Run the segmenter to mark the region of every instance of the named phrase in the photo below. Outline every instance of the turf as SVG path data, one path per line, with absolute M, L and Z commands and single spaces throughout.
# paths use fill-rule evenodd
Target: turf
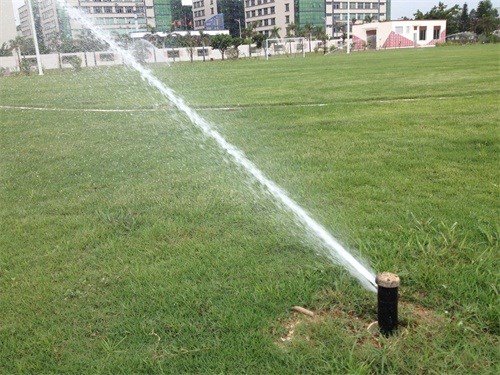
M 150 66 L 156 75 L 181 95 L 257 165 L 375 270 L 397 272 L 402 279 L 400 312 L 401 326 L 398 334 L 388 339 L 366 329 L 376 318 L 376 296 L 360 287 L 342 268 L 328 261 L 288 213 L 284 212 L 213 144 L 133 72 L 121 67 L 48 72 L 43 76 L 14 76 L 0 78 L 0 310 L 0 373 L 9 373 L 412 373 L 496 373 L 499 358 L 498 243 L 499 47 L 494 45 L 472 46 L 284 58 Z M 301 305 L 317 312 L 314 320 L 291 312 L 291 306 Z M 94 109 L 123 109 L 131 112 L 98 112 Z

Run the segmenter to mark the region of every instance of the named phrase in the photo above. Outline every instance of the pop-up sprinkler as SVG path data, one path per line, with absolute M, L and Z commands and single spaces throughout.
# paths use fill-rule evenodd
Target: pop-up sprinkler
M 397 329 L 398 323 L 398 288 L 400 284 L 400 280 L 398 276 L 392 273 L 384 272 L 377 275 L 375 281 L 378 287 L 378 323 L 380 331 L 384 336 L 389 336 Z

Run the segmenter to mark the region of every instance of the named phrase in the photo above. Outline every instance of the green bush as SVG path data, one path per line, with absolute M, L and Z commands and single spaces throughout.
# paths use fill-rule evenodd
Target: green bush
M 480 34 L 478 41 L 483 44 L 488 43 L 499 43 L 500 41 L 500 37 L 494 34 L 486 35 L 487 34 L 482 34 L 481 36 Z
M 75 55 L 70 55 L 72 56 L 63 56 L 62 61 L 62 63 L 70 64 L 73 68 L 74 69 L 77 71 L 81 70 L 82 64 L 82 60 L 79 56 Z
M 232 60 L 238 59 L 239 55 L 239 52 L 237 48 L 234 47 L 230 47 L 226 52 L 227 58 L 230 59 L 234 59 Z
M 27 59 L 25 58 L 21 60 L 20 65 L 20 70 L 22 74 L 24 74 L 29 75 L 31 71 L 31 68 L 33 64 L 31 59 Z

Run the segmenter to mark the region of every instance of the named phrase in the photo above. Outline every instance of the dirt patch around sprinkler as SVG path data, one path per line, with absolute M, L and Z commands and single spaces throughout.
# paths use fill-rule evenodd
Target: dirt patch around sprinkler
M 372 314 L 365 314 L 361 315 L 351 311 L 345 311 L 339 307 L 336 307 L 328 310 L 311 310 L 315 316 L 309 316 L 292 310 L 291 316 L 282 321 L 279 337 L 275 341 L 278 346 L 284 349 L 293 344 L 296 340 L 311 341 L 309 333 L 322 325 L 334 325 L 356 337 L 356 341 L 357 345 L 369 345 L 379 349 L 388 340 L 379 333 L 376 311 Z M 399 324 L 397 333 L 390 337 L 396 339 L 402 336 L 406 336 L 420 327 L 429 329 L 433 327 L 440 326 L 446 323 L 446 319 L 438 315 L 432 310 L 416 304 L 408 302 L 399 302 Z M 366 317 L 373 315 L 373 320 Z

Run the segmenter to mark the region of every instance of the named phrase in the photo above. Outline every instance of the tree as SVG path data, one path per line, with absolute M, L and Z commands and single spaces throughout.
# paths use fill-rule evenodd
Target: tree
M 210 43 L 210 37 L 202 31 L 201 30 L 199 31 L 200 37 L 200 41 L 202 46 L 203 56 L 203 60 L 205 63 L 206 55 L 205 57 L 206 49 L 206 45 Z
M 256 33 L 252 38 L 253 43 L 255 44 L 257 49 L 262 49 L 265 38 L 265 36 L 264 35 L 260 33 Z
M 414 15 L 416 20 L 425 20 L 429 19 L 440 20 L 447 20 L 447 34 L 453 34 L 459 32 L 459 20 L 461 12 L 461 8 L 457 5 L 455 5 L 449 9 L 443 2 L 439 2 L 437 6 L 435 6 L 428 12 L 424 14 L 419 9 Z
M 81 50 L 85 52 L 102 51 L 108 49 L 108 45 L 95 37 L 93 33 L 89 30 L 86 29 L 81 31 L 80 38 L 76 41 Z
M 226 51 L 232 44 L 232 39 L 233 39 L 230 35 L 226 35 L 220 34 L 212 37 L 210 41 L 210 46 L 211 44 L 212 48 L 217 49 L 221 52 L 222 60 L 224 60 Z
M 279 32 L 281 29 L 280 27 L 274 26 L 272 30 L 271 29 L 270 38 L 280 38 L 280 36 Z
M 183 47 L 186 47 L 190 57 L 190 61 L 193 62 L 193 60 L 195 48 L 198 44 L 197 42 L 198 42 L 196 38 L 192 35 L 190 31 L 188 31 L 187 35 L 183 36 L 181 42 Z
M 239 51 L 238 47 L 244 43 L 244 39 L 242 38 L 237 37 L 233 37 L 232 40 L 232 44 L 235 50 L 236 54 L 236 58 L 240 57 L 239 56 Z
M 242 36 L 249 49 L 249 54 L 251 58 L 252 55 L 252 50 L 251 45 L 253 41 L 252 39 L 255 34 L 255 25 L 254 23 L 250 23 L 247 27 L 242 30 Z
M 493 6 L 491 0 L 485 0 L 479 2 L 477 9 L 475 13 L 476 18 L 475 20 L 474 31 L 478 34 L 482 34 L 489 35 L 499 27 L 500 23 L 498 16 L 498 12 Z
M 17 36 L 17 37 L 9 42 L 11 49 L 17 49 L 17 51 L 19 59 L 22 57 L 19 55 L 33 55 L 36 53 L 33 40 L 31 37 L 27 37 Z
M 323 53 L 326 54 L 327 50 L 327 46 L 328 36 L 326 33 L 324 28 L 320 26 L 319 26 L 315 28 L 315 38 L 322 41 Z
M 459 22 L 459 31 L 462 32 L 469 31 L 470 29 L 470 20 L 467 3 L 464 3 L 460 17 Z
M 296 23 L 291 23 L 287 25 L 286 30 L 286 37 L 295 36 L 297 28 L 295 24 Z
M 20 71 L 24 71 L 29 74 L 29 70 L 31 65 L 31 63 L 27 60 L 22 59 L 23 55 L 31 55 L 35 54 L 35 50 L 34 43 L 32 38 L 22 37 L 23 36 L 18 36 L 9 41 L 10 49 L 13 55 L 16 50 L 18 65 Z
M 313 25 L 308 23 L 306 24 L 305 24 L 303 29 L 304 37 L 307 37 L 309 42 L 309 52 L 312 52 L 311 44 L 311 40 L 314 29 Z
M 0 47 L 0 56 L 8 56 L 12 55 L 12 51 L 8 43 L 6 42 L 4 42 Z
M 366 15 L 364 19 L 364 23 L 370 23 L 374 21 L 374 17 L 370 15 Z

